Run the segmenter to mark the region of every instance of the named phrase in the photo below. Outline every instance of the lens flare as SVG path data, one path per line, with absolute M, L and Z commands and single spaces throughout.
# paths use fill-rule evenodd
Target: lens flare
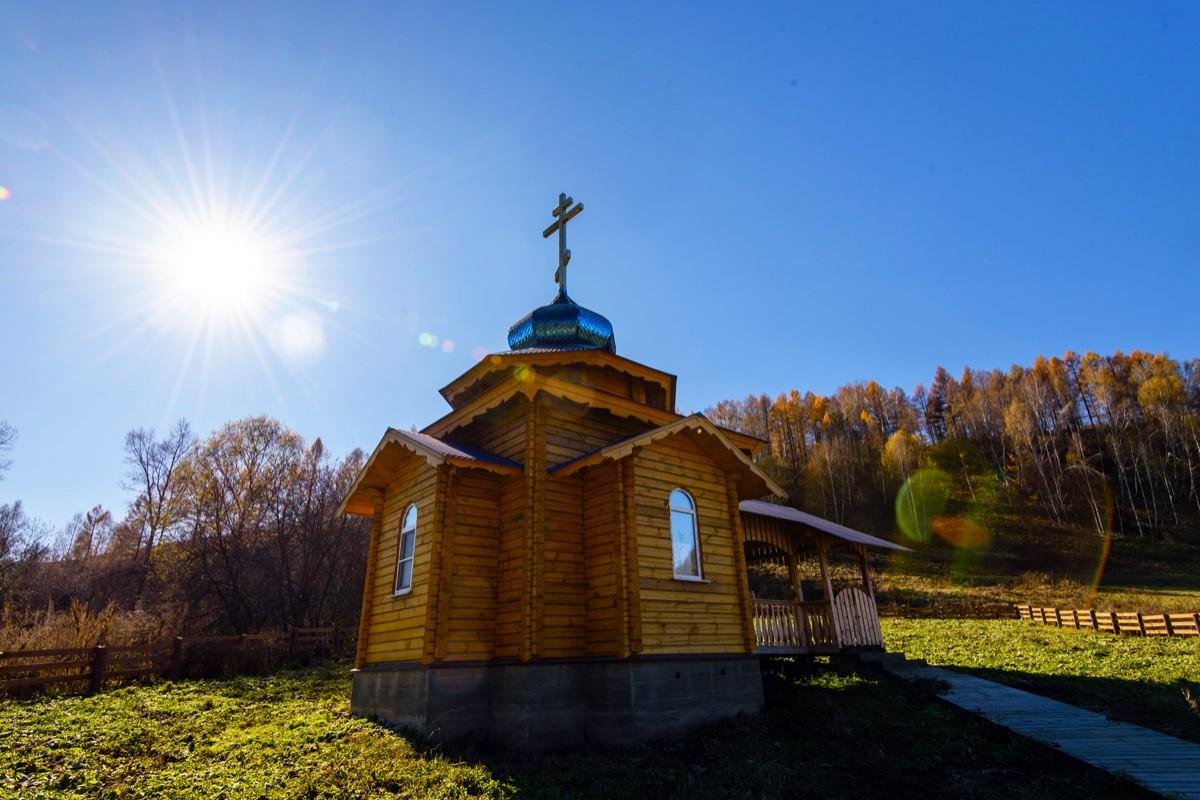
M 1104 530 L 1100 543 L 1096 566 L 1091 579 L 1087 599 L 1087 607 L 1092 607 L 1099 590 L 1113 543 L 1114 521 L 1114 502 L 1112 489 L 1106 479 L 1103 484 L 1103 500 L 1104 506 L 1102 510 Z
M 272 341 L 277 351 L 291 362 L 305 365 L 324 351 L 326 342 L 325 327 L 323 320 L 314 313 L 289 313 L 276 322 L 272 331 Z
M 932 520 L 931 527 L 934 534 L 956 548 L 964 549 L 983 549 L 991 543 L 991 535 L 989 530 L 968 517 L 960 516 L 938 516 Z
M 923 469 L 917 471 L 906 480 L 897 494 L 895 505 L 897 523 L 904 535 L 915 542 L 926 543 L 932 539 L 933 529 L 933 520 L 943 514 L 949 497 L 950 482 L 946 475 L 939 470 L 933 469 Z
M 12 196 L 11 191 L 7 188 L 3 186 L 0 186 L 0 201 L 4 201 L 9 200 Z

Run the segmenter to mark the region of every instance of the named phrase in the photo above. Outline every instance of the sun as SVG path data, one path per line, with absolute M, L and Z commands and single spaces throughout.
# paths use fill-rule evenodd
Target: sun
M 168 305 L 178 309 L 189 309 L 208 317 L 221 315 L 254 316 L 263 310 L 278 275 L 280 253 L 267 238 L 251 230 L 214 222 L 177 228 L 165 237 L 157 260 Z

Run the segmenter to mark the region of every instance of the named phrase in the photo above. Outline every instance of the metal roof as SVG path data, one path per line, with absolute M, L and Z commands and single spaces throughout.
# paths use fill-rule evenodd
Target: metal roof
M 515 351 L 543 347 L 555 349 L 565 346 L 587 345 L 615 353 L 615 338 L 611 322 L 601 314 L 581 306 L 570 299 L 565 290 L 561 288 L 550 304 L 538 307 L 512 325 L 508 333 L 508 341 L 511 349 Z
M 912 552 L 910 548 L 861 532 L 789 506 L 757 500 L 744 500 L 739 505 L 740 510 L 744 513 L 771 517 L 808 526 L 827 534 L 852 543 L 901 551 Z
M 425 433 L 389 428 L 389 432 L 408 439 L 420 447 L 424 447 L 443 457 L 475 461 L 510 467 L 521 468 L 521 464 L 481 449 L 465 445 L 455 444 L 438 439 Z

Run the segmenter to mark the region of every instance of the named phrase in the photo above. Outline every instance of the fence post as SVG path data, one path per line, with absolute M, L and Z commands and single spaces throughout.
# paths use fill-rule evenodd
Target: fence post
M 1089 616 L 1092 628 L 1094 631 L 1099 632 L 1099 627 L 1096 612 L 1094 608 L 1089 608 Z
M 172 679 L 179 680 L 184 674 L 183 666 L 184 644 L 182 636 L 176 636 L 172 643 L 171 670 Z
M 1135 612 L 1137 621 L 1139 635 L 1145 637 L 1145 628 L 1141 612 Z
M 1061 610 L 1057 607 L 1055 607 L 1054 610 L 1055 623 L 1057 627 L 1063 627 L 1062 621 Z
M 1164 612 L 1163 615 L 1166 632 L 1167 636 L 1173 636 L 1174 634 L 1173 627 L 1171 619 L 1171 614 L 1167 612 Z
M 88 693 L 96 693 L 100 691 L 104 680 L 106 670 L 108 655 L 107 648 L 103 645 L 97 645 L 93 651 L 91 670 L 89 678 Z

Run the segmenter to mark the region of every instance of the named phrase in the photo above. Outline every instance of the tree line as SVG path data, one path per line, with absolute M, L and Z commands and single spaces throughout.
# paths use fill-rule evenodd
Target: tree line
M 719 402 L 705 413 L 715 422 L 769 441 L 762 465 L 789 492 L 792 503 L 836 520 L 881 524 L 892 511 L 898 494 L 922 469 L 935 471 L 957 497 L 976 498 L 981 492 L 1004 507 L 1034 510 L 1053 523 L 1136 537 L 1171 537 L 1200 521 L 1200 359 L 1178 361 L 1165 356 L 1136 351 L 1109 355 L 1067 353 L 1061 357 L 1038 357 L 1032 365 L 989 370 L 965 369 L 958 379 L 938 366 L 928 387 L 919 384 L 910 395 L 901 388 L 885 389 L 873 381 L 850 384 L 827 396 L 793 390 L 772 398 L 766 394 Z
M 1200 360 L 1182 361 L 1136 351 L 1109 355 L 1068 353 L 1003 370 L 965 370 L 957 380 L 940 366 L 927 387 L 885 389 L 872 380 L 844 386 L 828 396 L 796 391 L 720 402 L 705 412 L 715 422 L 767 440 L 762 466 L 789 492 L 791 503 L 840 522 L 887 530 L 909 501 L 917 512 L 930 501 L 911 487 L 941 487 L 961 503 L 1036 513 L 1057 524 L 1134 537 L 1171 537 L 1200 523 Z M 336 509 L 365 460 L 359 449 L 338 460 L 270 417 L 236 420 L 199 439 L 183 421 L 162 435 L 143 428 L 129 432 L 123 444 L 129 505 L 121 517 L 99 506 L 78 514 L 57 534 L 26 515 L 20 502 L 0 505 L 0 610 L 61 609 L 78 599 L 93 608 L 112 607 L 158 615 L 172 632 L 241 632 L 267 628 L 356 623 L 369 537 L 368 521 L 336 515 Z M 8 468 L 16 430 L 0 421 L 0 479 Z
M 113 607 L 160 616 L 167 630 L 183 633 L 241 633 L 270 628 L 357 623 L 369 532 L 365 521 L 336 514 L 337 506 L 365 461 L 359 449 L 340 459 L 330 457 L 319 438 L 310 443 L 274 419 L 259 416 L 231 422 L 203 438 L 197 438 L 183 420 L 162 436 L 144 428 L 129 432 L 123 441 L 126 470 L 123 485 L 132 498 L 123 517 L 99 506 L 76 515 L 58 535 L 26 515 L 20 501 L 0 506 L 0 602 L 7 617 L 27 609 L 62 609 L 79 600 L 93 608 Z M 11 449 L 17 431 L 0 422 L 0 457 Z M 0 458 L 0 477 L 11 464 Z

